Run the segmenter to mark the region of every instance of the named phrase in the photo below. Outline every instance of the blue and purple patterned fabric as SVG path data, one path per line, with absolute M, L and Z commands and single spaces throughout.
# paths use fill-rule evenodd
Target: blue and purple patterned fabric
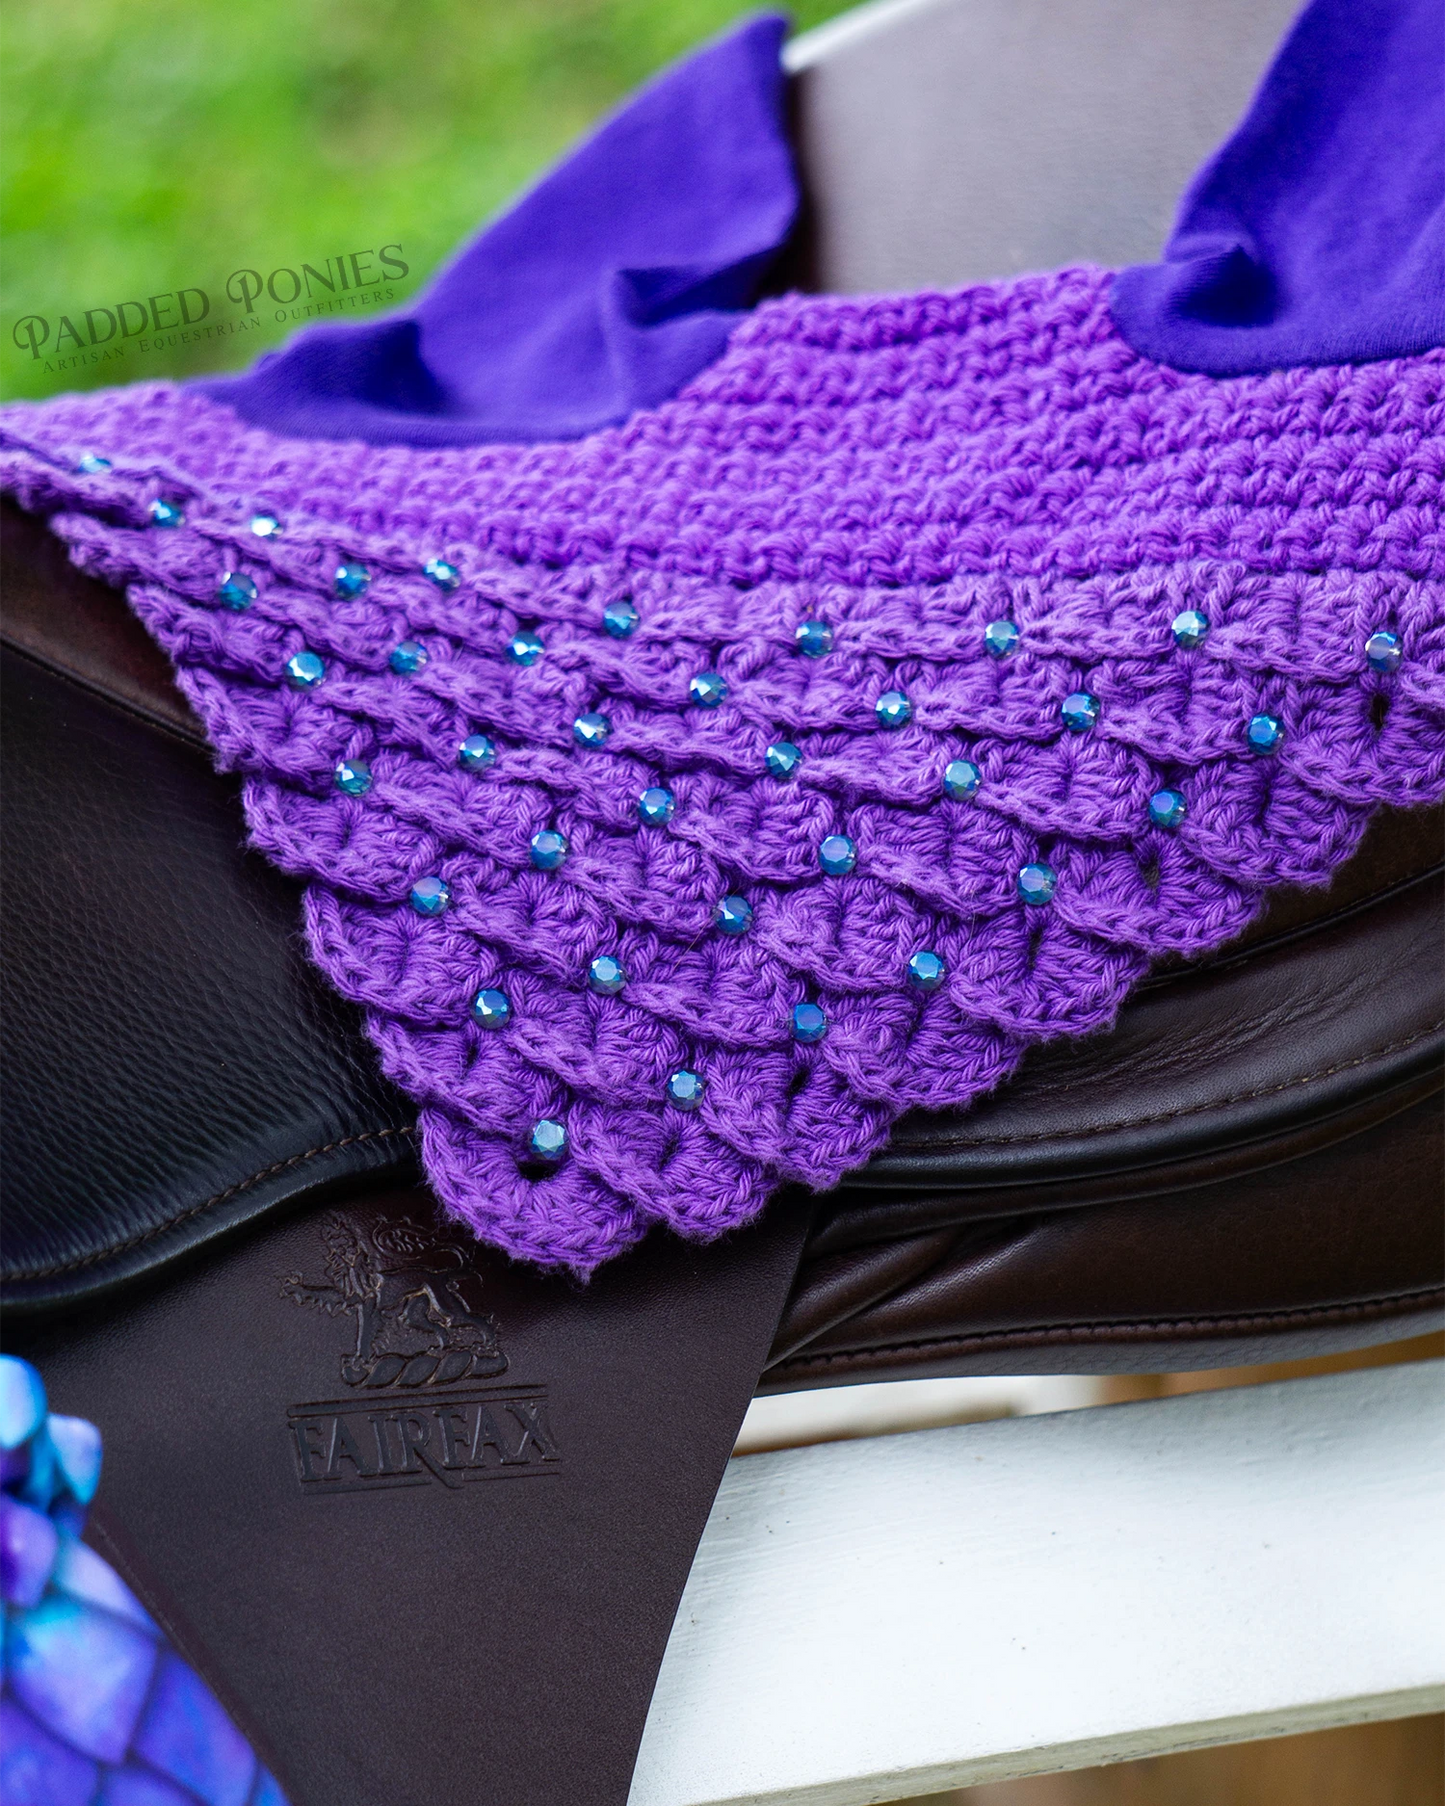
M 0 1697 L 0 1798 L 6 1806 L 286 1806 L 285 1796 L 205 1683 L 177 1656 L 144 1608 L 112 1568 L 79 1538 L 101 1471 L 101 1439 L 92 1423 L 49 1413 L 39 1372 L 23 1361 L 0 1355 L 0 1586 L 4 1602 L 4 1669 Z

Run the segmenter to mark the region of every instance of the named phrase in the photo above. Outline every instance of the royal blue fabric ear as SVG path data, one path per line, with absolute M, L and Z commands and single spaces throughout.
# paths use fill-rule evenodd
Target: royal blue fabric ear
M 1438 0 L 1314 0 L 1291 31 L 1240 126 L 1191 184 L 1162 262 L 1123 271 L 1111 297 L 1116 322 L 1136 351 L 1181 370 L 1228 376 L 1305 364 L 1356 362 L 1420 353 L 1445 343 L 1445 10 Z
M 658 77 L 460 253 L 420 298 L 402 312 L 368 324 L 315 324 L 241 377 L 204 380 L 199 387 L 258 426 L 298 437 L 435 445 L 576 438 L 658 404 L 716 358 L 790 233 L 799 199 L 785 121 L 781 47 L 787 20 L 767 15 L 755 18 Z

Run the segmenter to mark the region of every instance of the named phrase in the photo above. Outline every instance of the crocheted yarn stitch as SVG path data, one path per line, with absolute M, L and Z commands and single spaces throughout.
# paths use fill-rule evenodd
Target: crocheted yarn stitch
M 156 384 L 7 410 L 0 481 L 67 539 L 79 564 L 118 585 L 167 651 L 225 766 L 241 768 L 254 841 L 306 884 L 313 954 L 340 992 L 362 1004 L 385 1071 L 418 1100 L 426 1172 L 450 1212 L 515 1256 L 585 1272 L 660 1222 L 702 1239 L 747 1221 L 783 1179 L 825 1188 L 877 1149 L 902 1111 L 964 1105 L 1007 1075 L 1032 1043 L 1102 1027 L 1154 957 L 1211 950 L 1243 928 L 1269 885 L 1322 882 L 1355 845 L 1372 806 L 1430 802 L 1445 790 L 1445 557 L 1440 528 L 1445 356 L 1222 379 L 1177 374 L 1133 353 L 1110 321 L 1104 272 L 1076 270 L 953 294 L 877 300 L 786 298 L 758 309 L 719 360 L 672 402 L 576 444 L 427 451 L 278 439 L 189 390 Z M 528 1133 L 541 1117 L 566 1126 L 567 1156 L 550 1171 L 527 1163 Z M 504 990 L 512 1011 L 499 1033 L 474 1023 L 469 1004 L 480 987 Z M 421 876 L 445 879 L 451 906 L 427 917 L 407 901 Z M 216 600 L 225 572 L 249 573 L 259 594 L 239 613 Z M 597 954 L 618 956 L 626 988 L 598 996 L 586 976 Z M 283 667 L 302 648 L 325 661 L 317 687 L 289 688 Z M 721 933 L 713 911 L 731 893 L 753 906 L 747 933 Z M 567 837 L 563 864 L 534 869 L 531 837 L 552 828 Z M 1056 875 L 1052 902 L 1023 901 L 1018 874 L 1035 864 Z M 696 1110 L 669 1102 L 666 1082 L 680 1068 L 705 1080 Z M 855 868 L 829 876 L 818 850 L 835 833 L 854 842 Z M 1097 724 L 1071 732 L 1060 705 L 1077 691 L 1097 699 Z M 487 770 L 461 768 L 458 742 L 481 732 L 497 747 Z M 908 982 L 909 958 L 926 949 L 945 962 L 937 989 Z M 1372 669 L 1365 641 L 1382 628 L 1397 637 L 1398 668 Z M 1183 823 L 1156 826 L 1147 805 L 1162 788 L 1184 796 Z M 945 794 L 944 768 L 962 758 L 979 769 L 975 794 Z M 603 609 L 627 598 L 639 617 L 628 638 L 604 631 Z M 809 657 L 795 639 L 802 621 L 826 622 L 832 650 Z M 1186 609 L 1208 618 L 1202 644 L 1179 645 L 1170 625 Z M 333 573 L 348 559 L 367 567 L 364 592 L 338 598 Z M 1247 724 L 1263 715 L 1283 728 L 1275 751 L 1251 751 Z M 803 753 L 790 777 L 769 774 L 765 750 L 785 740 Z M 797 1003 L 823 1006 L 822 1039 L 793 1038 Z M 717 707 L 690 700 L 690 680 L 711 671 L 727 684 Z M 573 722 L 596 711 L 611 723 L 602 744 L 579 745 Z M 364 795 L 337 789 L 338 760 L 370 766 Z M 644 822 L 640 792 L 671 790 L 671 819 Z M 985 626 L 1015 623 L 1017 649 L 994 657 Z M 449 592 L 422 573 L 438 555 L 461 573 Z M 428 655 L 412 673 L 388 663 L 404 639 Z M 528 630 L 545 648 L 530 665 L 507 651 Z M 179 505 L 180 524 L 152 525 L 154 499 Z M 257 509 L 282 522 L 271 539 L 247 529 Z

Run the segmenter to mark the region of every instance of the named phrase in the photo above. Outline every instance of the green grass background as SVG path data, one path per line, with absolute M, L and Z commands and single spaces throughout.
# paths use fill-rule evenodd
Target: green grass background
M 0 214 L 4 274 L 0 287 L 0 389 L 10 397 L 243 364 L 296 328 L 271 322 L 242 338 L 127 356 L 124 365 L 51 375 L 13 342 L 16 323 L 27 314 L 78 319 L 86 309 L 199 284 L 211 293 L 214 320 L 231 270 L 318 263 L 334 253 L 400 242 L 411 272 L 397 296 L 414 291 L 448 253 L 603 113 L 655 70 L 754 8 L 731 0 L 8 0 L 3 31 Z M 847 0 L 796 0 L 790 9 L 800 29 L 844 9 Z

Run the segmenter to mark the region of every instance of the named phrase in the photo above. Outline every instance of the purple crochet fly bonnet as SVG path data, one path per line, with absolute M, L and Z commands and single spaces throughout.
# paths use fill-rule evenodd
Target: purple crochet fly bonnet
M 1270 885 L 1323 882 L 1355 846 L 1372 807 L 1426 803 L 1445 791 L 1442 353 L 1224 378 L 1178 373 L 1132 350 L 1110 316 L 1106 274 L 1082 268 L 944 296 L 768 301 L 736 328 L 722 356 L 671 400 L 575 443 L 419 449 L 281 438 L 199 392 L 161 383 L 10 409 L 3 423 L 2 486 L 45 515 L 84 568 L 119 586 L 169 655 L 224 767 L 241 770 L 254 842 L 304 882 L 311 951 L 338 991 L 362 1006 L 385 1072 L 417 1101 L 426 1174 L 451 1214 L 516 1257 L 586 1272 L 660 1223 L 703 1240 L 748 1221 L 780 1182 L 827 1188 L 880 1147 L 903 1111 L 964 1106 L 1008 1075 L 1031 1045 L 1104 1027 L 1152 960 L 1213 950 L 1247 924 Z

